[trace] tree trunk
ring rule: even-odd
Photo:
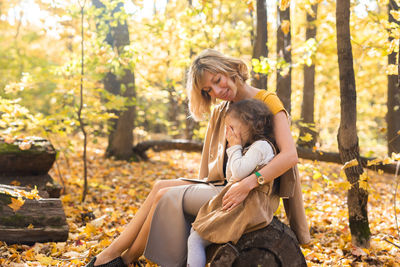
[[[301,110],[301,120],[302,124],[300,127],[299,139],[297,140],[297,144],[302,147],[313,148],[316,143],[317,133],[315,128],[314,115],[314,106],[315,84],[315,65],[313,62],[311,66],[304,65],[304,77],[303,96],[303,100]],[[317,20],[317,14],[318,4],[312,5],[313,15],[307,14],[307,18],[306,41],[312,38],[316,38],[317,29],[315,23],[316,18]]]
[[[115,119],[110,119],[110,133],[108,142],[108,146],[106,150],[106,156],[109,157],[113,156],[118,159],[128,160],[132,157],[133,131],[136,114],[135,113],[135,105],[131,103],[128,103],[125,111],[111,110],[118,117]],[[111,26],[109,21],[106,17],[110,15],[107,12],[105,5],[99,0],[92,0],[93,5],[98,9],[102,10],[95,20],[97,20],[96,25],[100,31],[99,26],[102,21],[105,22],[106,30],[105,39],[106,43],[116,49],[119,53],[123,52],[125,46],[130,45],[128,26],[126,20],[122,22],[118,21],[117,26]],[[122,77],[118,77],[113,73],[109,72],[103,80],[104,88],[109,92],[116,95],[121,95],[127,98],[128,102],[131,102],[136,98],[134,73],[128,68],[124,68]],[[111,18],[116,13],[121,11],[122,3],[118,3],[115,8],[111,12]]]
[[[283,59],[287,64],[291,65],[291,35],[290,26],[287,34],[284,33],[282,29],[282,22],[284,21],[290,23],[290,6],[283,11],[281,11],[278,4],[277,11],[278,20],[277,39],[277,50],[278,60]],[[280,68],[277,69],[277,76],[276,89],[277,93],[283,104],[286,110],[290,113],[291,111],[291,66],[289,66],[289,72],[282,77],[282,69]]]
[[[254,44],[253,49],[253,53],[252,58],[259,59],[261,57],[268,58],[268,50],[267,43],[268,39],[267,20],[267,15],[266,0],[257,0],[257,14],[256,19],[257,17],[256,35]],[[261,89],[267,89],[267,74],[261,73],[256,73],[252,70],[252,86]]]
[[[359,162],[357,166],[346,168],[345,172],[348,180],[352,186],[348,193],[348,199],[347,197],[349,216],[349,222],[352,238],[352,243],[360,247],[369,247],[370,233],[367,210],[368,192],[359,186],[360,175],[364,172],[361,165],[356,124],[357,115],[356,104],[356,90],[353,64],[352,49],[350,39],[350,28],[349,24],[350,18],[350,0],[337,0],[336,13],[337,45],[340,80],[341,112],[341,116],[340,125],[337,138],[340,155],[343,163],[356,159]]]
[[[191,117],[190,118],[190,113],[188,105],[188,103],[189,101],[187,97],[184,102],[185,112],[186,115],[185,128],[184,138],[188,140],[192,140],[193,138],[194,133],[194,129],[198,128],[199,124]]]
[[[392,153],[400,153],[400,89],[400,71],[398,75],[388,75],[388,84],[387,113],[386,117],[387,125],[387,139],[388,153],[389,157]],[[393,17],[390,13],[391,10],[395,10],[398,11],[398,6],[395,0],[390,0],[388,6],[388,14],[390,23],[395,23],[400,24]],[[396,52],[394,51],[388,55],[388,64],[396,64]],[[393,40],[393,36],[389,36],[389,43]]]
[[[167,80],[167,85],[168,99],[169,101],[168,106],[168,112],[167,117],[170,124],[168,127],[173,132],[172,136],[175,138],[179,137],[179,116],[180,107],[177,98],[175,88],[171,83],[171,81]]]

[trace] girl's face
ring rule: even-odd
[[[232,79],[228,77],[223,74],[219,73],[214,74],[206,71],[203,78],[203,85],[202,90],[211,96],[211,97],[221,99],[221,100],[232,101],[234,100],[237,94],[237,87]]]
[[[225,124],[226,130],[230,129],[236,136],[240,136],[241,140],[241,145],[243,146],[247,143],[250,138],[250,127],[244,123],[233,114],[231,113],[226,116],[225,120]]]

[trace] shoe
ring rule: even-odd
[[[98,265],[94,265],[95,261],[96,261],[96,257],[92,258],[92,260],[84,267],[127,267],[123,261],[121,257],[121,256],[118,257],[104,264]]]

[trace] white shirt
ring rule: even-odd
[[[248,176],[255,170],[257,166],[267,164],[274,156],[273,148],[267,141],[263,140],[259,140],[251,144],[244,156],[241,149],[243,149],[241,145],[235,145],[226,149],[226,151],[228,156],[226,177],[230,183],[231,182],[238,181]]]

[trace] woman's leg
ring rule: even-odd
[[[179,266],[184,264],[187,254],[187,238],[189,233],[190,227],[187,223],[183,210],[188,215],[196,215],[201,206],[220,191],[224,187],[216,187],[205,184],[194,184],[189,186],[179,186],[160,191],[157,198],[161,198],[159,204],[154,204],[153,208],[134,243],[130,249],[124,253],[123,258],[125,262],[131,262],[137,259],[143,252],[146,248],[145,257],[162,266]],[[152,219],[156,216],[155,220]]]
[[[95,265],[99,265],[108,262],[121,255],[124,251],[130,247],[137,237],[153,205],[153,203],[158,192],[164,188],[181,185],[190,184],[190,182],[179,180],[161,180],[157,181],[147,198],[135,215],[135,216],[129,223],[119,237],[114,240],[111,245],[104,250],[96,256],[96,260]]]
[[[128,266],[132,262],[138,260],[141,255],[143,255],[144,250],[147,242],[148,234],[150,230],[151,222],[153,217],[154,211],[158,203],[161,198],[170,188],[161,188],[155,195],[153,201],[152,206],[149,213],[142,226],[136,238],[133,243],[130,247],[122,256],[124,261]]]

